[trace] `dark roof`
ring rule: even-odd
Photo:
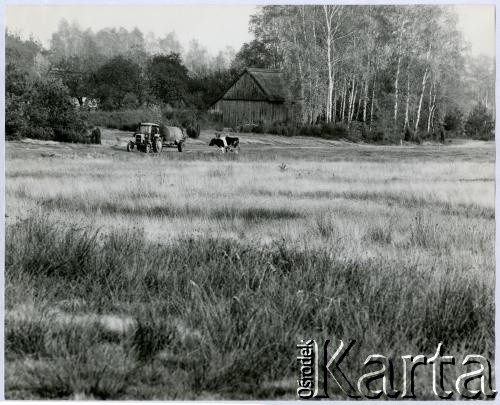
[[[263,92],[267,97],[269,101],[284,101],[290,99],[290,95],[284,80],[282,71],[278,69],[247,68],[244,72],[248,72],[255,80]]]
[[[285,83],[282,71],[278,69],[250,68],[246,68],[237,79],[233,81],[229,87],[230,90],[235,83],[239,81],[242,76],[248,72],[253,79],[254,79],[258,86],[266,97],[269,102],[280,102],[291,101],[291,95],[289,90]],[[227,92],[226,92],[211,104],[211,106],[215,105],[219,100],[223,99]]]

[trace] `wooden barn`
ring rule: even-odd
[[[266,124],[277,122],[289,122],[292,118],[292,102],[289,90],[286,84],[281,71],[276,69],[247,68],[222,96],[210,107],[209,112],[221,115],[224,125],[230,126],[261,123]]]

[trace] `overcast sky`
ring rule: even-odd
[[[159,37],[171,31],[175,31],[182,45],[186,48],[190,39],[197,38],[213,55],[229,45],[238,50],[241,45],[252,38],[248,31],[249,16],[257,10],[255,6],[242,4],[230,5],[213,4],[195,5],[94,5],[11,5],[6,6],[6,24],[9,29],[27,36],[31,34],[48,47],[52,33],[57,30],[58,23],[63,17],[71,22],[76,20],[82,28],[90,28],[95,31],[107,27],[123,27],[129,30],[137,26],[145,35],[150,31]],[[470,44],[472,54],[477,55],[481,53],[494,56],[495,52],[495,12],[494,5],[461,5],[455,7],[459,16],[459,27]]]

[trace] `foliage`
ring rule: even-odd
[[[241,72],[239,72],[235,69],[232,68],[227,70],[221,70],[209,73],[206,75],[201,77],[197,76],[191,78],[188,84],[189,95],[187,98],[190,104],[199,109],[205,110],[222,95],[226,92],[231,83],[235,81]]]
[[[193,139],[199,138],[200,134],[200,126],[199,124],[195,126],[188,126],[186,130],[187,135],[191,138],[195,138]]]
[[[93,76],[94,96],[100,100],[101,107],[106,110],[112,110],[124,107],[125,103],[130,107],[137,107],[140,103],[143,83],[141,79],[141,70],[138,64],[131,60],[120,55],[113,58],[99,68]]]
[[[444,129],[447,131],[452,131],[460,133],[463,128],[463,114],[461,110],[456,107],[446,113],[443,120]]]
[[[35,63],[37,54],[41,51],[41,46],[32,40],[24,41],[18,36],[6,32],[5,39],[5,56],[6,60],[5,71],[5,97],[6,105],[5,130],[7,139],[19,138],[27,126],[29,98],[25,97],[29,94],[32,82],[37,76]]]
[[[267,48],[266,43],[258,39],[255,39],[248,43],[244,43],[236,55],[231,65],[233,69],[240,72],[247,67],[264,68],[272,68],[274,61],[272,52]]]
[[[60,80],[49,77],[45,78],[31,77],[27,74],[23,76],[26,85],[22,94],[6,93],[6,133],[7,139],[13,139],[21,137],[31,137],[41,139],[77,142],[87,137],[85,124],[81,116],[72,103],[67,89]],[[8,76],[7,80],[13,80],[12,76]]]
[[[162,114],[161,109],[153,107],[134,109],[129,109],[114,111],[92,111],[87,114],[87,120],[90,126],[98,126],[123,130],[128,131],[135,131],[137,128],[140,122],[147,122],[162,123]]]
[[[173,126],[196,129],[197,126],[208,127],[212,126],[211,116],[203,111],[186,109],[173,109],[167,105],[162,107],[158,106],[152,106],[133,109],[126,109],[114,111],[91,111],[86,113],[85,118],[90,126],[97,126],[128,131],[135,131],[140,122],[151,122]]]
[[[493,117],[491,112],[482,103],[478,103],[473,109],[468,116],[464,126],[464,129],[467,136],[472,138],[486,140],[491,140],[495,126]]]
[[[491,99],[493,71],[491,62],[482,63],[488,68],[476,71],[486,85],[475,86],[465,62],[463,50],[463,39],[458,33],[456,16],[447,6],[402,6],[358,7],[331,4],[306,7],[274,5],[261,7],[251,18],[250,28],[256,38],[256,47],[250,56],[257,56],[269,52],[270,56],[262,66],[283,68],[295,99],[300,100],[301,112],[299,120],[310,125],[320,121],[344,123],[348,128],[356,122],[367,124],[369,131],[380,127],[392,141],[401,138],[401,133],[410,126],[415,135],[411,138],[418,139],[418,132],[435,132],[442,111],[446,111],[450,100],[470,100]],[[246,55],[250,48],[247,43],[238,54],[243,60],[252,60]]]
[[[179,54],[171,54],[169,55],[155,55],[148,63],[146,72],[149,83],[149,87],[152,93],[159,101],[170,104],[175,107],[177,107],[185,103],[187,97],[188,77],[188,69],[183,65]]]
[[[265,133],[290,137],[295,136],[308,136],[334,140],[348,140],[354,142],[358,142],[362,140],[370,142],[380,142],[385,140],[384,132],[376,129],[369,131],[362,125],[349,128],[345,125],[340,123],[335,124],[331,123],[323,123],[315,125],[299,125],[291,123],[275,123],[268,125],[260,123],[258,124],[250,124],[242,125],[236,128],[239,132],[248,133],[265,134]],[[391,141],[396,142],[396,140]]]
[[[101,144],[101,132],[100,128],[97,127],[93,129],[91,134],[90,143],[97,144]]]

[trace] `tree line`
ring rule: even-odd
[[[152,34],[145,35],[136,28],[130,31],[123,28],[107,28],[94,33],[91,29],[81,29],[78,24],[61,20],[57,31],[53,33],[49,48],[44,48],[34,37],[24,41],[20,35],[7,31],[5,36],[6,56],[6,137],[30,136],[47,139],[71,140],[80,138],[89,117],[88,110],[112,111],[148,108],[206,110],[211,103],[224,92],[226,86],[238,75],[238,68],[231,64],[238,59],[234,50],[229,47],[213,56],[196,40],[191,41],[187,50],[183,48],[172,31],[159,39]],[[51,117],[59,117],[57,122]]]
[[[413,6],[391,5],[386,6],[298,5],[294,6],[263,6],[251,19],[250,28],[255,36],[255,42],[246,46],[255,50],[262,50],[260,67],[283,68],[296,100],[300,100],[303,122],[312,124],[319,121],[341,123],[349,128],[354,124],[361,123],[370,130],[380,129],[397,137],[405,136],[407,140],[436,131],[439,125],[464,124],[463,115],[475,110],[492,112],[494,108],[494,60],[485,57],[474,59],[467,56],[465,43],[457,26],[457,17],[448,6]]]
[[[195,39],[184,49],[173,31],[159,38],[150,33],[145,35],[138,29],[106,28],[96,32],[62,20],[46,50],[35,39],[23,40],[20,36],[6,31],[6,136],[20,135],[66,140],[76,139],[88,124],[87,110],[106,112],[140,110],[134,117],[143,115],[144,108],[156,108],[170,117],[173,110],[206,111],[210,104],[223,94],[245,67],[281,68],[300,112],[296,125],[317,126],[340,125],[343,133],[360,129],[365,133],[383,133],[388,138],[414,140],[445,130],[460,135],[489,138],[493,127],[494,95],[494,61],[488,57],[474,58],[467,55],[467,46],[458,29],[456,16],[447,6],[399,6],[294,5],[260,7],[250,20],[249,28],[255,38],[236,51],[229,47],[213,56]]]

